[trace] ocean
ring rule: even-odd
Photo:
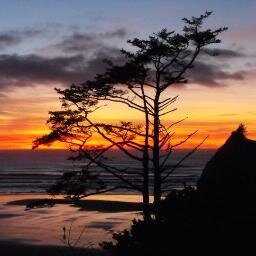
[[[71,153],[69,151],[59,150],[2,150],[0,153],[0,194],[42,194],[65,172],[73,170],[80,170],[83,164],[82,162],[67,160]],[[168,189],[181,188],[184,182],[188,185],[195,185],[200,176],[205,165],[213,155],[215,150],[202,150],[198,150],[187,159],[182,164],[168,179]],[[137,162],[119,154],[119,153],[112,151],[106,161],[108,161],[114,166],[124,168],[129,167],[130,170],[139,170],[140,168]],[[187,150],[177,150],[170,159],[167,164],[173,167],[182,157],[182,156],[188,152]],[[118,181],[109,174],[95,166],[92,166],[94,172],[100,173],[102,179],[114,184]],[[134,191],[122,190],[116,193],[134,193]]]

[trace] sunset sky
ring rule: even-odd
[[[210,138],[204,143],[204,148],[215,148],[221,145],[229,134],[242,122],[246,125],[249,138],[256,139],[256,19],[256,0],[132,0],[128,1],[112,0],[97,0],[93,1],[81,0],[13,0],[7,1],[1,1],[0,22],[0,149],[31,149],[32,140],[48,131],[46,123],[49,110],[57,110],[60,106],[57,95],[53,88],[60,87],[64,88],[72,83],[80,83],[92,78],[95,74],[104,71],[104,65],[101,60],[107,57],[114,61],[118,59],[119,55],[118,49],[128,47],[126,40],[136,37],[143,38],[163,28],[180,31],[183,24],[181,19],[185,17],[198,16],[208,10],[214,12],[204,27],[216,28],[226,25],[229,29],[221,35],[222,43],[216,46],[219,50],[219,55],[215,57],[203,57],[191,76],[189,83],[184,86],[170,88],[168,93],[173,96],[180,95],[176,105],[179,109],[170,117],[170,121],[188,116],[188,119],[176,128],[178,137],[198,129],[198,134],[186,147],[192,146],[208,134]],[[140,117],[133,112],[122,106],[109,106],[107,111],[99,111],[96,118],[105,122],[115,122],[119,120],[128,120],[140,122]]]

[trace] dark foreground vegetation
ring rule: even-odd
[[[256,215],[255,198],[248,194],[241,195],[241,198],[226,198],[222,200],[204,198],[200,192],[189,187],[179,192],[175,191],[167,198],[162,203],[162,221],[153,221],[148,222],[142,221],[134,221],[130,231],[124,231],[113,235],[116,244],[108,243],[103,243],[102,246],[116,255],[190,255],[231,255],[235,253],[239,253],[239,255],[246,255],[246,251],[255,253],[256,221]]]
[[[123,232],[114,234],[113,237],[116,243],[103,243],[102,246],[113,254],[125,256],[132,255],[198,255],[202,256],[215,255],[254,255],[256,252],[255,242],[256,242],[256,186],[255,179],[254,156],[256,152],[256,142],[246,139],[244,126],[240,124],[240,127],[233,133],[206,166],[198,183],[197,189],[189,186],[180,191],[173,190],[161,204],[161,220],[141,221],[134,220],[132,227],[129,231],[125,230]]]

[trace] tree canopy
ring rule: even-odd
[[[94,79],[80,84],[72,84],[68,89],[56,89],[62,103],[62,109],[58,111],[51,111],[48,123],[51,130],[49,134],[35,140],[33,147],[35,148],[43,144],[50,144],[56,141],[65,142],[71,151],[77,152],[76,156],[72,158],[85,161],[81,171],[72,171],[68,174],[64,174],[61,180],[50,190],[54,194],[63,193],[76,198],[80,198],[91,194],[110,191],[122,188],[135,190],[143,195],[143,210],[145,219],[150,219],[149,202],[149,194],[153,193],[156,217],[161,198],[168,186],[170,176],[185,158],[198,148],[199,144],[174,166],[168,165],[168,160],[171,154],[176,147],[186,142],[196,131],[187,135],[183,140],[177,143],[173,143],[174,125],[183,121],[183,119],[167,124],[162,119],[177,109],[173,105],[178,96],[171,96],[165,93],[170,86],[188,82],[187,73],[193,66],[200,53],[209,46],[220,43],[219,34],[228,28],[203,29],[204,20],[211,16],[211,11],[200,16],[182,20],[185,24],[182,33],[163,29],[159,32],[151,35],[146,39],[135,38],[127,42],[134,49],[130,51],[122,49],[121,53],[124,58],[123,64],[117,65],[109,60],[105,60],[107,67],[104,73],[96,75]],[[133,121],[121,121],[117,123],[106,123],[93,119],[93,114],[109,102],[113,102],[125,105],[129,109],[143,113],[143,119],[139,124]],[[106,161],[106,153],[113,148],[117,149],[132,160],[137,161],[140,168],[128,167],[119,167]],[[102,179],[100,169],[116,178],[118,182],[111,184]],[[90,142],[96,134],[104,141],[104,145],[92,146]],[[150,186],[154,188],[150,192]]]

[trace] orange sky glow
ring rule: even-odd
[[[179,95],[179,98],[173,106],[179,109],[165,118],[165,123],[174,122],[187,116],[188,119],[174,127],[175,135],[172,143],[176,143],[185,138],[188,133],[198,130],[197,134],[179,148],[192,148],[198,144],[204,137],[209,136],[209,137],[200,148],[216,148],[222,145],[231,132],[241,123],[245,124],[248,131],[247,136],[252,139],[256,139],[256,129],[255,114],[253,106],[255,105],[256,88],[251,85],[255,82],[253,80],[245,82],[232,86],[228,86],[220,88],[206,88],[192,84],[182,89],[170,88],[167,94],[172,96]],[[8,115],[1,114],[0,133],[0,150],[11,149],[31,149],[33,140],[49,132],[46,122],[49,110],[57,110],[60,106],[56,92],[51,88],[46,89],[38,84],[32,92],[28,89],[16,90],[15,93],[10,92],[8,99]],[[137,123],[141,123],[142,118],[136,111],[132,111],[125,106],[112,103],[96,112],[94,118],[100,122],[111,123],[116,123],[121,120],[130,121]],[[44,146],[39,149],[63,149],[67,146],[62,143],[55,143],[49,147]],[[101,145],[106,143],[102,138],[98,137],[90,141],[89,145]],[[36,93],[41,95],[37,101],[34,100]]]

